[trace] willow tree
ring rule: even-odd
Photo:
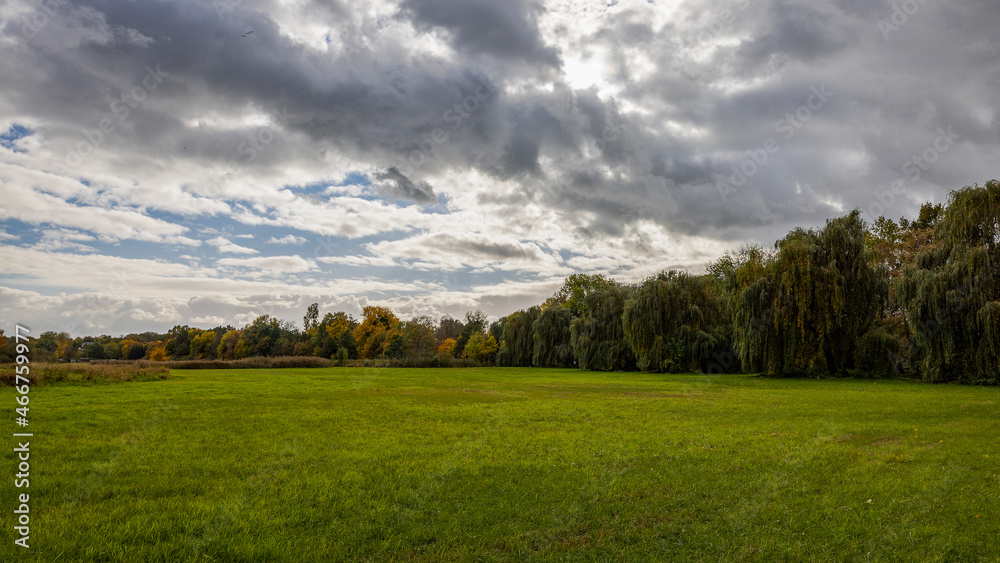
[[[1000,272],[1000,184],[995,179],[982,187],[974,186],[952,192],[943,216],[935,227],[936,246],[920,254],[898,283],[897,289],[913,333],[912,341],[922,376],[929,381],[957,381],[971,383],[1000,384]]]
[[[821,344],[828,372],[834,374],[848,368],[889,373],[901,352],[899,345],[886,335],[879,323],[889,294],[886,270],[876,264],[875,255],[866,245],[867,230],[858,210],[846,216],[829,221],[819,235],[817,260],[824,272],[818,280],[832,280],[839,294],[839,309],[834,307],[823,318],[828,321],[822,332],[823,340]],[[858,354],[861,342],[868,344],[864,354]]]
[[[542,311],[532,325],[532,336],[534,345],[532,361],[535,367],[574,367],[576,362],[570,340],[570,325],[573,318],[572,311],[560,305],[555,305],[547,308]]]
[[[497,362],[498,366],[515,367],[531,367],[533,362],[534,347],[533,326],[541,311],[540,307],[535,306],[525,310],[521,310],[501,319],[501,334],[497,356]]]
[[[713,357],[727,349],[728,315],[725,308],[726,299],[715,280],[709,276],[697,276],[671,271],[646,280],[625,303],[622,316],[623,332],[640,368],[644,371],[667,372],[706,371],[712,362]]]
[[[601,371],[630,371],[636,369],[636,360],[631,348],[626,340],[622,320],[625,304],[633,292],[627,287],[614,285],[590,293],[583,298],[581,305],[581,316],[573,320],[570,327],[572,346],[580,368]]]
[[[783,338],[775,320],[774,302],[777,294],[775,280],[772,274],[773,268],[773,257],[758,252],[739,265],[734,276],[739,282],[734,282],[731,305],[733,345],[744,372],[750,373],[763,372],[773,374],[780,373],[783,365]]]
[[[876,264],[872,251],[866,247],[866,230],[858,210],[831,221],[821,231],[796,229],[776,243],[776,256],[765,262],[750,261],[740,270],[744,280],[733,299],[733,318],[736,349],[746,371],[762,371],[774,375],[823,371],[833,375],[855,368],[858,343],[870,332],[878,329],[876,321],[886,297],[887,287],[883,272]],[[872,360],[867,355],[862,357],[880,366],[893,362],[892,350]]]

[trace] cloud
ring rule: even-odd
[[[997,80],[1000,76],[999,7],[995,2],[925,3],[892,29],[893,5],[842,0],[714,0],[706,2],[621,2],[408,0],[374,3],[278,1],[210,3],[187,0],[153,0],[139,3],[87,0],[66,3],[32,33],[23,33],[23,18],[39,13],[37,3],[15,0],[5,5],[0,56],[0,236],[4,257],[36,260],[36,267],[4,264],[8,291],[34,291],[56,311],[55,292],[99,292],[94,284],[114,266],[141,273],[128,289],[130,302],[106,318],[220,318],[257,312],[221,297],[228,291],[261,296],[292,291],[392,303],[409,311],[462,313],[461,307],[484,306],[491,314],[544,295],[540,285],[577,271],[602,272],[632,281],[660,268],[701,268],[721,250],[753,241],[769,244],[795,226],[815,227],[858,206],[871,216],[912,216],[924,200],[943,201],[951,189],[994,178],[1000,150]],[[925,167],[906,166],[934,145],[941,130],[955,132],[954,142]],[[180,292],[219,298],[218,308],[202,314],[187,307]],[[271,256],[253,240],[301,246],[297,256]],[[0,321],[29,312],[20,296]]]
[[[198,242],[183,235],[188,229],[182,226],[148,216],[135,208],[113,206],[109,208],[93,205],[76,205],[61,198],[15,183],[18,175],[5,176],[6,171],[0,165],[0,198],[6,203],[0,210],[0,220],[13,219],[27,223],[40,225],[47,224],[88,231],[111,240],[136,240],[197,246]]]
[[[277,238],[273,237],[266,242],[269,244],[294,245],[300,245],[306,242],[305,238],[289,234],[281,238]]]
[[[386,170],[375,173],[375,179],[379,181],[379,186],[389,197],[409,200],[418,203],[431,203],[437,201],[432,186],[425,181],[414,182],[404,175],[395,167],[391,167]]]
[[[440,29],[446,31],[450,36],[452,48],[459,53],[470,52],[481,55],[537,64],[559,67],[558,49],[545,45],[533,16],[542,6],[521,0],[495,2],[488,0],[406,0],[401,4],[400,11],[418,30],[425,31]]]
[[[239,254],[256,254],[259,252],[254,249],[237,245],[222,237],[217,237],[217,238],[206,241],[207,244],[217,247],[220,253]]]
[[[234,258],[225,258],[217,261],[218,265],[242,269],[247,269],[262,270],[277,273],[292,273],[305,272],[317,268],[315,263],[297,256],[270,256],[272,257]]]

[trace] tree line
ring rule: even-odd
[[[828,221],[821,229],[794,229],[770,248],[750,245],[722,255],[701,276],[679,271],[664,271],[636,284],[624,284],[603,275],[571,274],[556,293],[541,304],[515,312],[490,324],[481,310],[467,313],[464,319],[418,317],[403,321],[386,307],[366,306],[359,320],[344,312],[327,313],[321,318],[317,303],[307,309],[301,329],[266,314],[241,329],[226,325],[207,330],[177,325],[166,334],[146,333],[122,337],[70,338],[67,334],[44,333],[33,343],[36,354],[53,359],[237,359],[256,356],[316,356],[342,360],[387,359],[418,365],[445,365],[451,358],[464,358],[482,365],[556,367],[609,371],[765,373],[774,376],[920,377],[927,381],[998,384],[1000,377],[1000,185],[996,180],[951,192],[946,205],[923,204],[916,220],[880,218],[867,225],[858,210]],[[0,331],[0,357],[6,348]]]

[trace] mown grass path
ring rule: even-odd
[[[531,369],[329,369],[178,371],[167,381],[110,385],[37,387],[31,390],[31,553],[13,545],[13,510],[16,506],[14,439],[3,450],[8,483],[0,489],[0,508],[5,513],[1,561],[615,561],[1000,561],[1000,389],[930,385],[904,382],[770,380],[744,376],[676,376]],[[4,388],[0,403],[9,407],[8,430],[15,433],[13,389]]]

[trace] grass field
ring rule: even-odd
[[[7,561],[583,561],[953,561],[1000,561],[1000,450],[1000,390],[903,382],[770,380],[743,376],[675,376],[532,369],[325,369],[174,371],[168,380],[107,385],[55,385],[31,390],[31,552],[13,545],[14,474],[13,437],[3,451],[9,477],[0,494],[5,520],[0,560]],[[14,433],[14,390],[3,388],[0,403],[9,405],[9,430]]]

